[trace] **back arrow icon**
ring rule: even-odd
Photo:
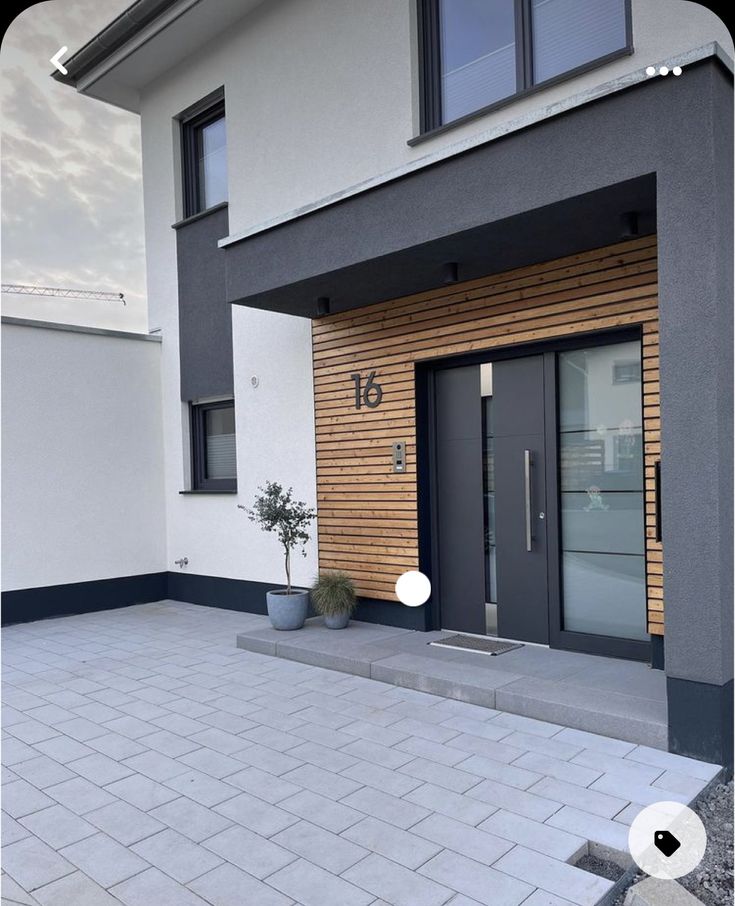
[[[55,68],[64,75],[67,75],[68,71],[63,65],[60,61],[60,58],[64,56],[68,50],[68,46],[62,46],[52,58],[50,58],[50,61]]]

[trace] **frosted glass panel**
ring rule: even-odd
[[[560,465],[563,623],[564,630],[634,639],[646,639],[646,605],[641,360],[639,340],[560,353],[558,357],[559,391],[559,461]]]
[[[227,200],[226,122],[224,116],[222,118],[202,128],[199,132],[197,138],[199,163],[200,209],[204,210]]]
[[[223,479],[236,478],[236,453],[234,407],[206,410],[206,478],[211,479]]]
[[[642,498],[640,493],[616,493],[594,492],[590,493],[561,493],[562,513],[562,541],[564,549],[579,552],[599,552],[616,551],[622,553],[639,555],[644,545],[644,518],[642,510]]]
[[[632,639],[647,639],[645,615],[646,607],[645,561],[642,556],[631,556],[564,552],[563,558],[564,628],[572,631]]]
[[[625,9],[624,0],[533,0],[532,8],[533,55],[534,83],[541,82],[626,47]]]
[[[507,97],[516,92],[515,0],[440,0],[442,95],[443,122],[448,122]]]

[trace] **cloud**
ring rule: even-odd
[[[3,244],[3,281],[122,291],[130,303],[126,311],[114,313],[117,319],[124,315],[133,330],[146,327],[146,304],[143,211],[139,118],[80,95],[51,79],[49,59],[62,44],[75,51],[129,4],[120,0],[55,0],[35,5],[18,17],[6,34],[0,54],[2,73],[3,153],[2,194]],[[96,309],[80,308],[80,321],[97,317]],[[109,317],[107,310],[102,310],[102,321]]]

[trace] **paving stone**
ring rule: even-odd
[[[87,746],[117,761],[119,761],[143,753],[148,750],[141,739],[140,743],[120,734],[111,732],[107,732],[101,736],[88,740]]]
[[[421,837],[374,818],[367,818],[343,832],[342,836],[358,844],[366,849],[384,856],[410,869],[416,869],[442,849],[441,847]]]
[[[211,906],[207,902],[185,887],[153,867],[113,887],[109,892],[119,899],[126,906],[173,906]]]
[[[402,773],[426,782],[432,783],[457,793],[463,793],[479,783],[483,778],[461,770],[443,765],[421,758],[417,758],[398,769]]]
[[[612,818],[625,808],[627,800],[573,784],[568,783],[551,777],[545,777],[529,788],[529,793],[534,793],[563,804],[568,805],[604,818]]]
[[[528,884],[453,852],[445,850],[419,869],[420,873],[456,890],[487,906],[519,906],[533,891],[533,887]],[[507,855],[498,860],[497,866]]]
[[[513,843],[485,831],[472,827],[442,814],[433,814],[411,828],[411,833],[424,837],[440,846],[466,856],[486,865],[490,865],[512,848]]]
[[[598,774],[609,773],[638,784],[652,784],[663,772],[662,768],[638,763],[625,758],[620,758],[603,753],[588,751],[584,751],[572,759],[572,764],[583,765],[595,770]]]
[[[466,758],[466,753],[450,746],[417,737],[410,737],[404,741],[397,744],[396,748],[400,750],[436,763],[446,766],[454,766]]]
[[[139,842],[131,847],[132,851],[179,882],[185,884],[204,873],[220,865],[222,860],[209,851],[199,846],[174,830],[168,828]]]
[[[444,743],[458,735],[458,731],[454,729],[450,726],[451,719],[442,725],[427,723],[411,718],[405,717],[399,719],[390,725],[394,730],[404,733],[408,736],[414,736],[438,743]]]
[[[340,874],[367,855],[368,851],[341,836],[336,835],[308,821],[301,820],[272,837],[272,841],[305,859],[334,874]],[[350,833],[349,827],[345,835]]]
[[[639,882],[629,889],[624,902],[624,906],[701,906],[702,902],[679,883],[650,877]]]
[[[357,739],[356,743],[352,743],[341,751],[335,750],[315,742],[306,742],[290,750],[288,755],[280,755],[284,758],[297,759],[302,762],[306,762],[336,773],[340,772],[351,766],[356,762],[356,758],[348,751],[354,745],[364,741]]]
[[[223,831],[202,842],[202,846],[259,879],[265,878],[289,864],[297,858],[295,854],[272,842],[263,838],[241,826],[237,825]]]
[[[498,810],[479,825],[479,829],[492,833],[499,837],[525,846],[530,849],[566,862],[574,861],[577,856],[584,855],[587,851],[587,839],[556,828],[504,810]]]
[[[425,810],[435,811],[470,825],[475,826],[491,815],[496,808],[467,795],[460,795],[431,784],[425,784],[406,795],[403,799],[423,806]]]
[[[572,758],[581,752],[583,747],[558,739],[558,735],[550,738],[542,737],[534,734],[518,731],[514,731],[503,739],[503,743],[521,750],[537,752],[564,761]]]
[[[34,891],[34,898],[43,906],[86,906],[119,906],[120,901],[109,894],[101,887],[81,872],[77,871]]]
[[[148,865],[128,848],[123,846],[104,833],[98,833],[81,841],[66,847],[59,852],[63,856],[103,887],[108,888],[146,869]]]
[[[62,735],[58,735],[54,737],[34,744],[34,748],[61,764],[66,764],[71,761],[76,760],[86,755],[93,754],[94,750],[87,745],[78,742]]]
[[[554,894],[580,906],[596,906],[605,894],[614,886],[613,882],[520,846],[517,846],[495,863],[495,868],[513,877]]]
[[[707,781],[667,770],[658,778],[653,782],[653,786],[667,791],[677,793],[688,798],[691,802],[707,785]],[[16,766],[16,769],[21,766]]]
[[[3,758],[3,764],[10,766],[29,760],[37,756],[38,752],[31,746],[17,739],[8,736],[3,742],[2,750]]]
[[[629,827],[638,815],[644,808],[644,806],[635,803],[631,803],[614,816],[615,821]]]
[[[559,725],[520,715],[511,713],[501,713],[493,718],[493,722],[497,725],[547,738],[553,737],[563,728]]]
[[[199,744],[177,735],[166,730],[161,730],[139,738],[140,745],[155,750],[171,757],[175,758],[193,751],[201,747]],[[136,754],[141,754],[137,751],[122,757],[129,757]]]
[[[267,802],[275,804],[290,796],[294,795],[301,791],[301,787],[254,767],[250,766],[243,769],[234,774],[228,775],[225,781],[229,784],[257,796]]]
[[[586,731],[566,727],[553,737],[554,740],[580,746],[582,749],[594,751],[618,757],[624,757],[634,749],[636,744]]]
[[[342,874],[342,878],[375,896],[380,897],[394,906],[442,906],[450,900],[454,893],[454,889],[436,883],[376,854],[372,854]],[[318,906],[318,902],[314,901],[314,906]],[[341,906],[337,901],[334,906]]]
[[[104,726],[98,725],[82,717],[76,717],[72,719],[55,725],[56,729],[61,733],[74,739],[80,742],[87,742],[95,738],[103,735],[107,732]]]
[[[231,820],[183,796],[164,804],[150,811],[147,816],[174,829],[195,842],[198,843],[233,825]]]
[[[511,728],[497,724],[492,720],[486,720],[463,716],[454,716],[444,721],[441,727],[454,730],[459,734],[469,735],[493,741],[499,741],[510,735],[513,731]]]
[[[302,789],[307,789],[331,799],[339,800],[360,788],[363,784],[352,780],[348,777],[324,770],[311,764],[305,764],[300,767],[283,775],[281,779],[295,784]]]
[[[5,784],[2,789],[2,808],[13,818],[18,819],[53,805],[54,800],[24,780],[20,779]]]
[[[339,754],[345,754],[353,757],[353,765],[358,760],[370,762],[387,769],[395,770],[414,759],[415,754],[403,752],[374,743],[364,739],[355,739],[355,741],[344,747]],[[340,770],[344,771],[349,765]]]
[[[14,764],[13,769],[16,774],[40,790],[75,777],[74,772],[70,770],[44,755],[40,755],[27,761]]]
[[[604,774],[590,786],[590,790],[603,792],[640,805],[646,806],[665,799],[688,804],[689,800],[688,796],[670,791],[664,791],[658,787],[629,780],[614,774]]]
[[[131,775],[134,771],[101,753],[94,753],[69,763],[68,767],[79,775],[84,777],[91,782],[99,786],[103,786],[107,784]]]
[[[178,792],[141,775],[136,774],[106,786],[106,790],[115,796],[146,812],[155,807],[177,798]]]
[[[30,835],[30,831],[28,830],[3,810],[2,815],[2,823],[1,838],[2,846],[9,845]]]
[[[248,747],[236,753],[237,760],[277,776],[299,767],[306,759],[278,752],[258,744],[249,744]]]
[[[261,725],[248,730],[242,734],[241,739],[251,743],[255,743],[266,746],[281,752],[287,751],[304,742],[303,737],[272,727]]]
[[[81,706],[74,708],[74,714],[98,724],[115,719],[122,716],[120,711],[116,709],[98,702],[92,702]]]
[[[243,767],[242,762],[221,753],[208,748],[202,748],[181,756],[176,760],[180,765],[192,768],[215,778],[220,779],[241,771]]]
[[[74,866],[65,858],[42,841],[32,835],[3,848],[3,869],[26,891],[31,892],[37,888],[48,884],[74,871]]]
[[[569,806],[563,806],[560,810],[550,817],[546,823],[570,832],[591,841],[624,853],[628,853],[628,828],[619,823],[584,812]]]
[[[525,791],[491,780],[486,780],[469,790],[468,796],[489,804],[540,821],[544,821],[560,808],[560,803],[530,792]]]
[[[59,733],[53,728],[41,722],[33,720],[28,720],[8,726],[4,725],[7,730],[16,738],[28,744],[32,744],[59,736]]]
[[[541,774],[525,768],[521,765],[517,764],[510,765],[481,756],[473,755],[468,757],[457,766],[461,769],[475,775],[521,789],[526,789],[534,783],[541,779]]]
[[[656,767],[708,782],[714,779],[720,771],[720,766],[706,763],[690,758],[645,746],[636,746],[625,755],[626,759],[651,766]]]
[[[490,758],[496,761],[507,764],[512,762],[525,752],[524,750],[506,744],[481,737],[468,734],[460,733],[446,744],[471,755],[478,755],[485,758]]]
[[[90,836],[96,832],[96,828],[85,820],[59,804],[55,804],[47,808],[20,819],[20,823],[29,831],[56,850]]]
[[[366,906],[374,902],[374,897],[365,891],[317,866],[303,860],[298,860],[268,878],[268,884],[297,901],[300,906]]]
[[[192,741],[226,755],[231,755],[240,751],[246,748],[250,745],[250,740],[214,727],[207,727],[191,734],[180,734],[187,735]]]
[[[150,723],[131,716],[123,716],[105,723],[102,728],[102,732],[109,731],[129,738],[135,740],[148,735],[154,732],[156,728],[153,723]]]
[[[189,889],[202,897],[213,906],[291,906],[293,901],[245,872],[228,863],[223,864],[189,883]]]
[[[298,818],[291,813],[247,793],[243,792],[215,807],[215,811],[235,822],[244,826],[265,837],[270,837],[297,822]]]
[[[310,791],[303,791],[280,802],[279,807],[284,809],[299,817],[312,822],[336,834],[340,833],[363,818],[364,814],[349,805],[349,796],[344,803],[338,803]],[[359,795],[359,791],[351,796]]]
[[[117,800],[107,805],[85,814],[85,820],[117,841],[125,846],[129,846],[163,829],[165,825],[126,802]]]
[[[528,752],[514,761],[513,766],[520,767],[570,783],[584,787],[588,786],[601,776],[603,772],[602,768],[598,769],[591,766],[584,766],[574,761],[565,761],[537,752]]]
[[[191,768],[188,764],[182,763],[159,752],[149,750],[125,760],[121,767],[129,772],[142,774],[152,780],[161,782],[186,772]],[[238,762],[233,762],[237,766]]]
[[[165,786],[196,801],[205,806],[212,807],[238,795],[238,789],[222,781],[218,780],[198,771],[191,770],[164,781]]]
[[[422,780],[367,762],[361,761],[344,771],[342,776],[350,778],[356,782],[390,794],[399,798],[422,784]]]
[[[298,712],[299,720],[316,724],[334,729],[339,729],[344,726],[353,722],[352,717],[345,713],[334,712],[326,707],[321,707],[317,705],[312,705]],[[300,696],[301,701],[314,694],[310,693],[305,696]]]
[[[73,712],[52,704],[46,704],[42,706],[25,711],[27,718],[32,720],[39,721],[50,726],[54,726],[71,720],[76,716]]]

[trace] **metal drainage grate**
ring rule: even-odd
[[[501,641],[495,639],[461,635],[453,635],[427,644],[439,647],[446,647],[478,652],[494,655],[499,655],[515,649],[524,647],[521,643]]]

